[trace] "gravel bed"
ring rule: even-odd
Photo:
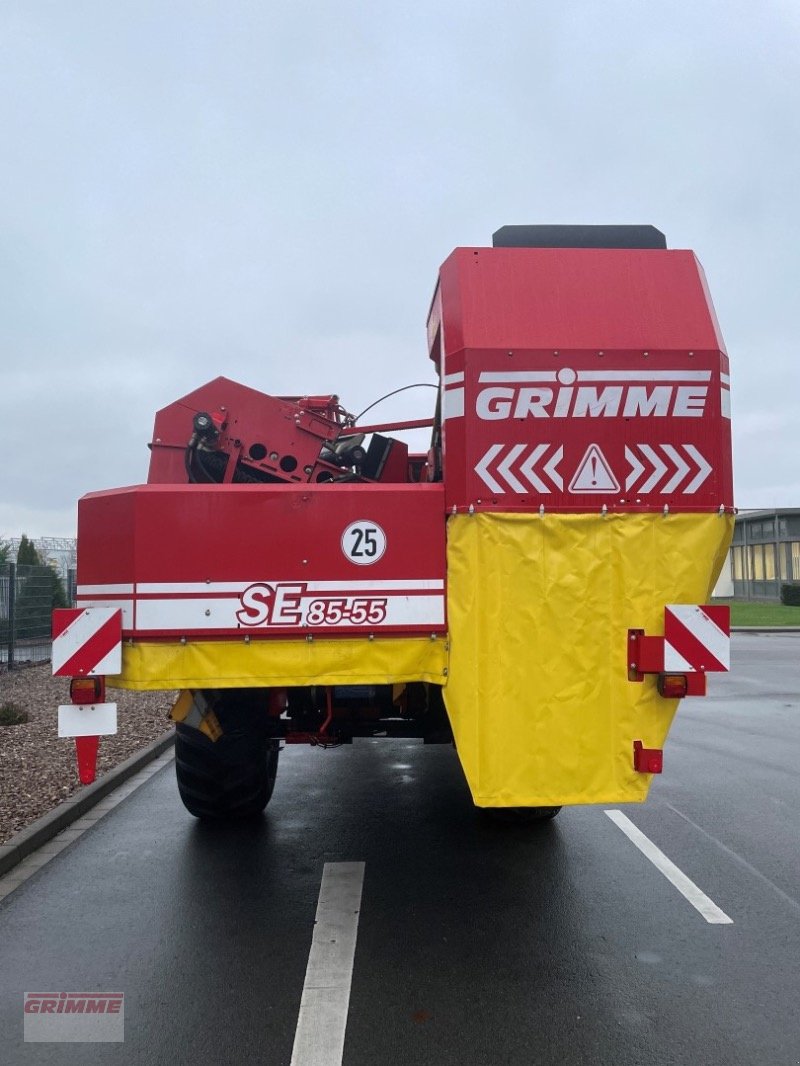
[[[69,702],[69,679],[52,677],[49,663],[0,673],[0,709],[11,703],[28,713],[29,720],[21,724],[0,726],[0,844],[56,806],[82,787],[78,779],[74,741],[57,737],[57,706]],[[107,700],[118,703],[118,734],[101,738],[98,762],[98,778],[169,729],[168,714],[176,695],[171,692],[132,692],[108,688]]]

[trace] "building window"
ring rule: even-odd
[[[791,556],[791,577],[795,580],[800,580],[800,541],[790,542]]]
[[[759,521],[750,523],[748,529],[748,538],[752,541],[759,541],[775,539],[775,524],[773,519],[770,518]]]
[[[752,580],[764,580],[764,574],[763,545],[752,545],[750,548],[750,569]]]
[[[767,544],[763,546],[764,560],[764,575],[767,580],[774,580],[776,576],[775,569],[775,545],[771,544]]]
[[[734,580],[739,581],[745,580],[744,569],[744,557],[743,559],[744,549],[740,546],[735,546],[732,551],[733,565],[733,574]]]

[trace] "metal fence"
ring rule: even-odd
[[[74,590],[73,572],[69,575],[67,587],[53,568],[46,565],[22,565],[14,563],[0,564],[0,668],[12,669],[20,665],[49,660],[51,652],[51,615],[54,607],[62,607],[71,603]]]

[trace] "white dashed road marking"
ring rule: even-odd
[[[365,864],[361,862],[326,863],[324,867],[309,958],[302,996],[291,1062],[291,1066],[341,1066],[349,1004]]]
[[[733,924],[733,920],[723,911],[644,834],[619,810],[605,810],[606,814],[655,867],[660,871],[702,916],[709,924]]]

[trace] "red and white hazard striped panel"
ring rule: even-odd
[[[122,619],[121,609],[112,607],[86,607],[54,610],[53,615],[52,669],[53,676],[75,676],[115,675],[121,672]]]
[[[677,604],[665,606],[664,659],[664,671],[680,673],[722,672],[730,669],[730,637],[729,610],[727,606]]]

